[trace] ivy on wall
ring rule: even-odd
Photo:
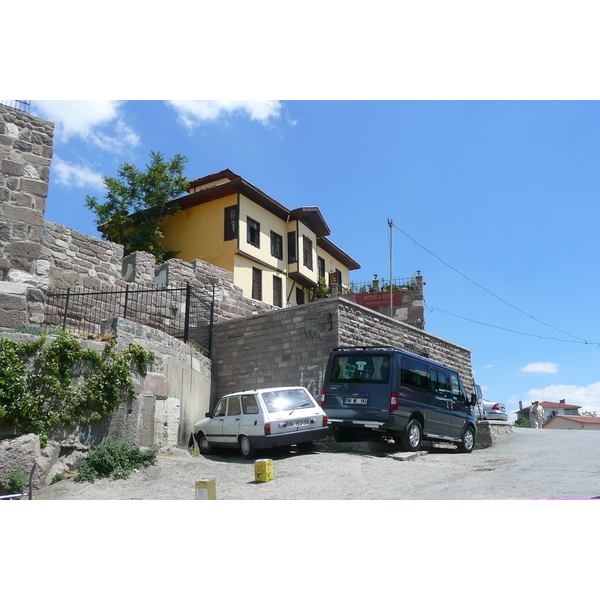
[[[52,343],[45,345],[46,337],[43,333],[37,341],[21,342],[0,338],[0,417],[20,433],[36,433],[43,445],[48,441],[48,433],[53,427],[86,424],[105,418],[122,400],[136,397],[132,376],[132,368],[137,370],[142,376],[146,376],[148,365],[154,363],[154,354],[135,344],[130,344],[126,350],[117,351],[115,339],[108,340],[102,354],[90,349],[83,349],[75,338],[65,332],[60,332]]]

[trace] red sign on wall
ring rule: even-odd
[[[383,292],[359,293],[354,294],[356,303],[369,308],[390,307],[390,291],[381,291]],[[393,306],[397,307],[401,305],[402,299],[402,290],[395,290],[392,292],[393,302]]]

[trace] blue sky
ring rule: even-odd
[[[188,157],[186,174],[190,180],[228,167],[289,208],[318,205],[332,231],[330,238],[363,266],[351,276],[354,281],[369,281],[375,273],[389,277],[390,231],[387,219],[392,219],[393,276],[407,277],[420,270],[425,282],[426,331],[471,349],[474,372],[488,399],[504,402],[511,413],[535,399],[573,403],[600,414],[600,329],[597,318],[598,260],[596,232],[600,217],[600,104],[595,101],[495,101],[329,100],[206,102],[140,101],[33,101],[31,112],[56,124],[52,172],[45,218],[91,235],[97,235],[93,214],[83,206],[87,194],[103,199],[102,175],[114,176],[119,165],[128,161],[143,169],[153,149],[170,158],[177,152]]]

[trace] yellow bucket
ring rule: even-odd
[[[259,459],[254,462],[255,470],[255,481],[260,482],[267,482],[273,479],[273,463],[272,459]]]

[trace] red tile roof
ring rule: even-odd
[[[600,417],[595,417],[575,415],[555,415],[554,418],[558,418],[558,417],[578,422],[583,423],[600,423]]]
[[[545,408],[567,408],[572,409],[577,408],[578,410],[582,406],[566,404],[561,402],[550,402],[542,401],[544,402],[540,402],[540,405]]]

